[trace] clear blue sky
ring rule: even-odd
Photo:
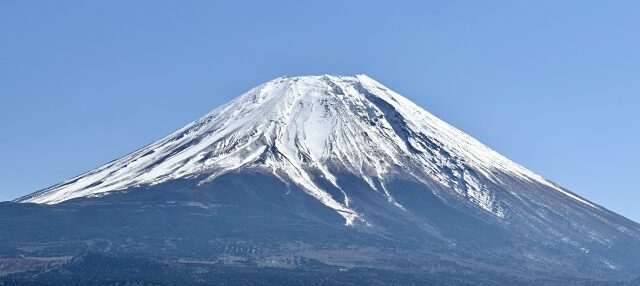
[[[637,163],[640,159],[640,1],[429,1],[169,1],[40,1],[4,0],[0,7],[0,200],[12,199],[71,177],[119,157],[165,135],[258,84],[281,75],[334,74],[365,73],[514,160],[585,197],[640,222],[640,191]]]

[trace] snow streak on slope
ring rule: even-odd
[[[502,156],[464,133],[442,121],[408,100],[366,76],[332,76],[281,77],[254,88],[238,98],[164,138],[120,159],[68,181],[19,199],[20,202],[57,203],[77,197],[101,195],[107,192],[145,184],[155,184],[172,179],[197,176],[204,181],[212,180],[224,173],[246,167],[261,168],[273,173],[284,181],[294,182],[311,196],[343,216],[347,224],[367,221],[350,206],[349,192],[338,185],[332,170],[346,170],[360,177],[396,207],[404,209],[384,187],[386,182],[399,174],[409,174],[419,181],[434,181],[466,198],[487,212],[499,217],[504,217],[504,209],[496,200],[495,194],[481,183],[480,176],[499,185],[499,174],[509,174],[526,181],[546,185],[585,205],[596,207],[591,203],[556,186],[552,183]],[[332,196],[317,185],[314,174],[320,174],[342,192],[342,197]]]

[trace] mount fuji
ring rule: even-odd
[[[0,206],[0,279],[7,284],[45,282],[71,284],[75,281],[113,283],[123,276],[127,282],[183,284],[301,284],[320,279],[326,284],[421,284],[425,283],[511,285],[540,285],[575,284],[632,285],[640,275],[640,225],[576,194],[515,163],[365,75],[347,76],[325,76],[280,77],[258,86],[173,133],[126,156],[71,179]]]

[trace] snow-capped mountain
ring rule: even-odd
[[[335,199],[314,184],[310,170],[316,170],[338,187],[329,167],[352,171],[368,183],[372,189],[381,191],[390,203],[402,208],[385,189],[385,181],[399,174],[409,174],[419,181],[427,180],[434,181],[476,204],[483,210],[503,218],[505,210],[496,200],[495,194],[479,181],[478,175],[500,185],[499,174],[508,174],[526,181],[537,182],[563,194],[576,202],[598,209],[594,204],[560,188],[536,174],[513,162],[365,75],[351,77],[322,75],[324,76],[286,77],[276,79],[254,88],[238,98],[164,138],[125,157],[63,183],[20,199],[21,202],[56,203],[81,196],[92,196],[141,184],[155,184],[172,179],[204,173],[208,175],[204,180],[210,180],[226,172],[249,166],[258,166],[301,186],[312,196],[344,216],[348,223],[353,223],[360,215],[349,207],[349,194],[343,190],[343,197]]]
[[[371,234],[381,238],[409,242],[439,254],[465,253],[472,259],[500,267],[501,256],[495,253],[509,253],[520,267],[550,272],[567,268],[560,272],[584,275],[631,275],[640,264],[640,226],[569,191],[513,162],[461,131],[444,122],[400,95],[365,75],[349,76],[324,76],[280,77],[256,87],[181,129],[133,153],[67,181],[18,199],[22,203],[56,204],[80,200],[89,201],[145,190],[186,189],[196,192],[214,186],[229,193],[214,202],[241,206],[248,198],[266,206],[264,212],[272,215],[281,210],[297,213],[308,212],[304,220],[314,220],[329,213],[339,216],[346,231]],[[258,179],[249,174],[261,174]],[[273,193],[261,189],[274,189]]]

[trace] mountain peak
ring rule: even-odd
[[[107,238],[139,236],[160,243],[148,248],[153,254],[167,250],[173,259],[184,253],[195,254],[198,259],[228,260],[272,267],[278,264],[255,264],[279,257],[284,261],[323,260],[329,265],[384,267],[396,269],[413,268],[423,274],[425,265],[460,265],[461,273],[495,268],[501,278],[514,269],[526,276],[537,273],[566,277],[637,275],[640,264],[640,225],[583,199],[504,157],[463,132],[446,123],[385,86],[364,75],[344,76],[321,75],[277,78],[253,88],[237,98],[171,134],[128,155],[67,181],[21,198],[16,201],[61,205],[54,207],[24,206],[24,215],[17,215],[10,203],[7,216],[16,216],[12,237],[36,239],[49,254],[49,247],[62,248],[60,242],[48,243],[41,242],[40,230],[60,227],[61,241],[74,242],[69,249],[83,249],[99,240],[74,240],[79,236],[70,225],[93,232],[104,225]],[[15,252],[39,244],[10,242]],[[37,226],[22,227],[25,216]],[[137,254],[143,244],[133,241],[131,245]],[[236,246],[236,251],[227,252],[227,241]],[[107,242],[107,252],[118,248]],[[202,251],[213,251],[213,255],[201,255]]]
[[[280,77],[258,86],[185,127],[154,143],[99,168],[62,183],[19,199],[20,202],[56,203],[79,197],[100,195],[134,186],[156,184],[177,178],[198,177],[204,182],[212,180],[225,173],[248,168],[259,169],[292,181],[318,200],[344,217],[347,225],[359,221],[366,224],[366,218],[352,208],[348,192],[342,189],[336,179],[337,173],[350,173],[365,181],[371,189],[379,192],[390,204],[399,209],[404,209],[386,189],[385,184],[399,176],[449,189],[452,194],[470,202],[483,211],[498,218],[508,216],[508,206],[499,200],[500,194],[491,190],[490,184],[500,184],[502,176],[514,176],[523,180],[544,185],[563,194],[570,199],[593,208],[597,206],[561,188],[504,157],[467,135],[432,115],[405,98],[365,75],[347,76],[320,75],[316,76]],[[340,195],[330,194],[319,186],[316,178],[318,174],[340,191]]]

